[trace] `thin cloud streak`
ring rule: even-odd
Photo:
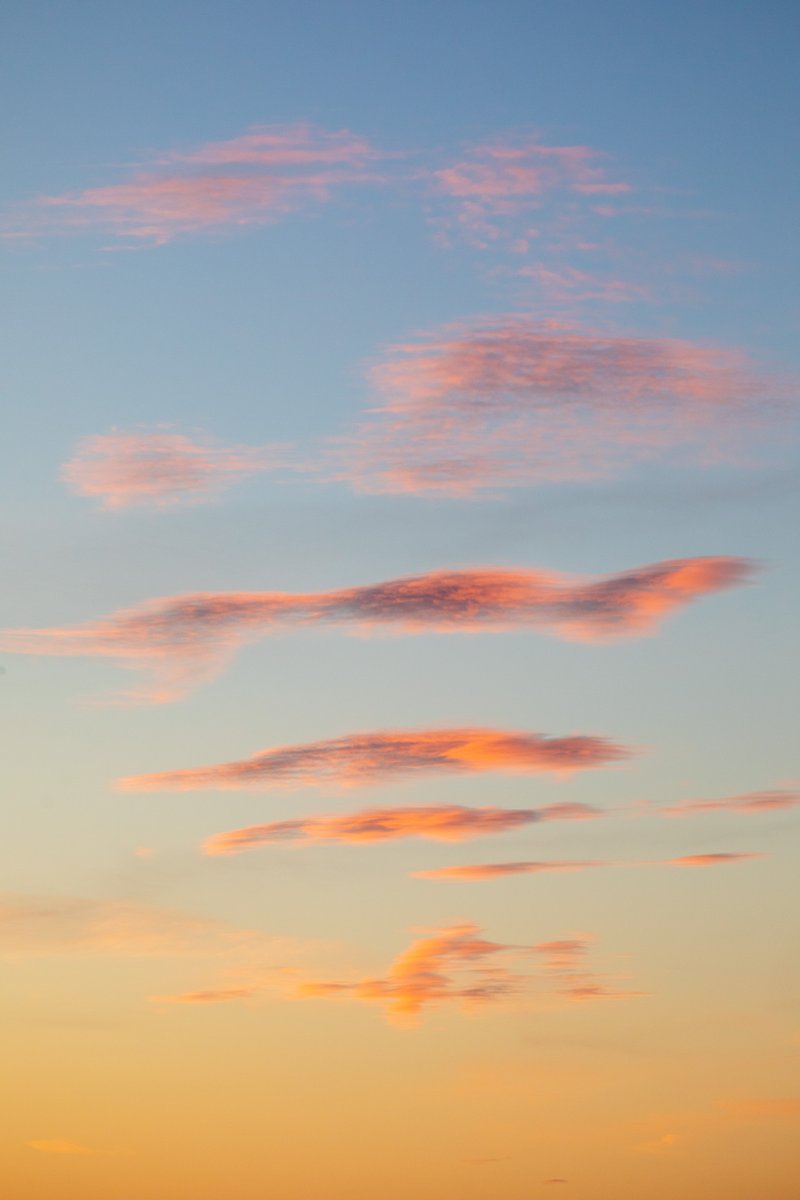
[[[117,789],[127,791],[178,791],[208,789],[314,787],[335,789],[376,784],[409,777],[481,773],[494,771],[524,774],[544,772],[561,773],[609,765],[629,758],[632,751],[601,736],[579,735],[555,738],[535,733],[475,728],[405,731],[376,731],[303,744],[270,748],[243,760],[118,779]]]
[[[365,140],[347,131],[324,131],[304,121],[289,125],[255,126],[243,135],[224,141],[207,143],[193,150],[169,150],[155,155],[120,182],[57,195],[40,196],[22,209],[15,223],[8,225],[5,236],[15,238],[84,232],[96,229],[133,244],[163,245],[177,238],[275,221],[290,214],[330,202],[337,191],[346,185],[383,182],[371,164],[382,155]]]
[[[569,640],[600,642],[652,632],[663,618],[702,597],[746,583],[755,575],[756,564],[744,558],[710,556],[663,561],[613,575],[582,579],[539,570],[487,568],[431,572],[370,585],[316,593],[248,592],[199,593],[153,600],[79,627],[0,630],[0,649],[12,653],[110,658],[129,669],[152,672],[153,685],[133,695],[156,702],[179,697],[194,685],[217,674],[241,646],[284,629],[329,626],[359,633],[378,631],[411,634],[539,629]]]
[[[710,867],[737,863],[766,857],[760,852],[719,852],[693,854],[662,861],[543,860],[472,864],[415,871],[410,874],[415,878],[460,882],[474,882],[524,874],[555,873],[569,873],[598,868],[643,867],[663,866],[670,867]]]
[[[204,849],[208,855],[229,855],[264,845],[287,842],[315,843],[328,842],[356,844],[416,837],[442,841],[460,841],[521,828],[529,824],[548,821],[589,819],[602,816],[600,811],[586,804],[565,803],[550,805],[535,809],[468,808],[456,805],[382,808],[370,809],[351,814],[328,817],[311,817],[267,823],[216,834],[205,842]]]
[[[688,799],[661,809],[661,816],[678,817],[697,815],[710,812],[731,812],[754,815],[787,810],[800,806],[800,792],[783,789],[776,789],[739,794],[715,799]]]
[[[467,497],[487,491],[559,481],[583,481],[614,476],[635,464],[670,454],[688,461],[738,461],[757,433],[769,432],[789,393],[786,380],[762,378],[741,352],[676,339],[616,336],[514,314],[506,316],[448,325],[413,342],[394,345],[370,374],[380,401],[350,434],[337,439],[330,450],[331,477],[346,481],[360,491]]]
[[[225,446],[206,437],[199,439],[176,433],[136,431],[90,436],[80,443],[75,454],[62,468],[60,477],[76,494],[99,499],[103,508],[113,510],[138,506],[163,507],[206,502],[226,487],[266,470],[284,466],[285,447],[275,446],[255,447],[239,445]]]

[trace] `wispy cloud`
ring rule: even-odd
[[[390,1019],[401,1024],[414,1024],[426,1006],[453,1003],[469,1008],[501,1002],[524,991],[537,974],[549,980],[556,991],[573,999],[612,997],[621,998],[640,994],[615,991],[585,968],[584,960],[589,944],[586,938],[567,939],[528,946],[499,943],[485,939],[476,924],[466,922],[429,931],[429,935],[416,940],[393,961],[385,976],[350,981],[310,981],[300,985],[299,994],[304,997],[329,998],[349,998],[383,1005]],[[531,971],[529,963],[538,956],[543,959],[541,971]]]
[[[232,987],[224,988],[206,989],[171,995],[152,996],[152,1002],[159,1003],[201,1005],[227,1003],[249,999],[258,995],[260,989],[256,987]]]
[[[528,135],[485,143],[466,148],[461,156],[435,170],[432,175],[433,189],[442,198],[435,219],[443,239],[456,231],[475,247],[483,249],[501,242],[537,235],[538,229],[529,229],[531,221],[553,222],[547,205],[556,203],[563,218],[574,220],[581,208],[600,197],[608,201],[631,191],[630,183],[609,175],[607,155],[585,145],[548,145],[537,136]]]
[[[610,335],[520,315],[451,324],[414,342],[396,344],[373,370],[372,379],[381,401],[349,436],[341,438],[331,450],[331,474],[364,491],[467,497],[483,491],[552,482],[613,476],[636,463],[671,453],[688,460],[718,461],[742,456],[745,438],[767,430],[788,393],[786,381],[761,377],[740,352],[673,339]]]
[[[224,488],[260,472],[285,465],[285,447],[275,446],[255,447],[239,445],[225,446],[207,437],[197,438],[178,433],[136,431],[90,436],[80,443],[74,456],[62,467],[61,478],[75,493],[99,499],[103,508],[116,509],[143,506],[165,507],[207,501]]]
[[[524,874],[555,873],[567,873],[596,868],[642,867],[662,866],[673,867],[709,867],[736,863],[763,858],[763,854],[755,852],[740,852],[732,853],[720,852],[693,854],[662,861],[546,860],[528,860],[494,863],[483,863],[454,866],[411,872],[414,878],[462,882],[474,882]]]
[[[127,791],[170,791],[308,786],[335,789],[434,774],[461,774],[497,771],[527,774],[541,772],[563,773],[607,765],[628,758],[632,751],[601,736],[578,735],[556,738],[534,733],[473,728],[404,731],[380,731],[351,734],[329,740],[271,748],[243,760],[119,779],[117,787]]]
[[[576,803],[556,803],[536,809],[468,808],[456,805],[367,809],[353,814],[284,820],[225,832],[213,836],[205,844],[206,853],[212,855],[229,855],[264,845],[289,841],[312,842],[363,843],[417,837],[443,841],[459,841],[517,829],[532,823],[557,820],[591,819],[602,815],[600,811],[588,805]]]
[[[673,817],[689,816],[709,812],[732,812],[756,815],[789,809],[800,806],[800,792],[786,789],[776,789],[739,794],[715,799],[686,799],[660,810],[662,815]]]
[[[163,245],[178,237],[271,222],[294,212],[328,203],[343,185],[377,181],[374,162],[381,154],[365,140],[347,131],[326,131],[304,121],[292,124],[256,126],[239,136],[185,150],[175,149],[157,153],[118,182],[57,195],[42,195],[22,208],[14,220],[6,224],[6,237],[17,237],[99,231],[132,244]]]
[[[432,572],[365,586],[309,594],[273,592],[197,593],[154,600],[78,627],[0,630],[0,646],[5,652],[59,656],[95,656],[113,659],[125,667],[152,672],[153,686],[135,694],[152,701],[179,697],[195,683],[215,675],[241,645],[285,628],[325,625],[360,632],[378,630],[401,633],[498,631],[525,628],[541,629],[569,639],[599,641],[644,634],[656,628],[662,618],[701,597],[748,582],[756,565],[743,558],[710,556],[666,561],[607,576],[583,579],[537,570],[486,568]]]
[[[57,1138],[55,1139],[33,1140],[26,1143],[30,1148],[43,1153],[61,1155],[68,1155],[89,1156],[97,1154],[97,1151],[68,1139]]]
[[[528,860],[496,863],[482,863],[447,867],[416,871],[411,874],[415,878],[438,880],[472,882],[522,874],[575,872],[593,868],[610,866],[614,864],[598,860],[567,860],[533,861]]]
[[[264,937],[253,931],[239,929],[224,922],[134,902],[92,899],[60,895],[30,895],[0,892],[0,956],[21,957],[79,956],[172,957],[179,955],[203,955],[245,948]]]

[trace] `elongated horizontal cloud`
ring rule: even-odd
[[[157,1003],[202,1005],[235,1002],[251,998],[258,994],[258,989],[254,987],[234,987],[224,988],[206,989],[172,995],[155,996],[150,999]]]
[[[20,211],[15,222],[7,227],[6,236],[16,237],[97,230],[140,244],[162,245],[178,237],[271,222],[298,210],[328,202],[343,185],[375,182],[374,160],[382,156],[365,140],[347,131],[325,131],[303,121],[286,125],[256,126],[239,136],[185,150],[169,150],[156,155],[121,181],[58,195],[41,196]]]
[[[743,558],[710,556],[664,561],[608,576],[580,579],[538,570],[486,568],[432,572],[370,585],[312,594],[272,592],[199,593],[153,600],[80,627],[0,630],[0,649],[6,652],[44,655],[109,657],[127,668],[149,670],[155,678],[151,689],[142,694],[153,701],[178,697],[194,683],[212,676],[242,644],[287,628],[325,625],[357,632],[376,630],[403,633],[496,631],[529,628],[542,629],[568,639],[600,641],[649,633],[664,617],[699,598],[746,582],[754,574],[755,564]]]
[[[80,443],[74,456],[62,467],[61,478],[78,495],[98,498],[105,509],[117,509],[145,505],[161,507],[207,501],[224,488],[258,473],[281,465],[282,447],[224,446],[206,437],[199,439],[174,432],[114,432],[90,437]]]
[[[428,931],[430,935],[415,940],[391,965],[385,976],[349,981],[310,981],[300,985],[299,996],[327,999],[349,998],[383,1005],[389,1018],[401,1024],[414,1024],[425,1006],[454,1002],[467,1007],[497,1003],[526,990],[532,978],[529,966],[532,959],[543,958],[542,975],[552,981],[558,991],[572,999],[586,999],[604,996],[622,997],[639,994],[616,992],[586,969],[584,962],[589,943],[587,938],[574,938],[523,946],[493,942],[483,937],[477,924],[466,922]],[[519,971],[523,963],[528,971]]]
[[[707,867],[731,864],[761,858],[762,854],[750,852],[729,853],[699,853],[678,857],[670,860],[664,865],[679,867]]]
[[[756,815],[785,810],[800,806],[800,792],[782,789],[776,789],[747,793],[712,799],[687,799],[660,810],[662,815],[675,817],[696,815],[709,812],[732,812]]]
[[[520,315],[451,324],[416,341],[395,345],[372,371],[372,379],[381,400],[348,437],[341,438],[332,451],[332,475],[364,491],[469,496],[489,489],[614,476],[631,465],[665,455],[704,461],[737,460],[758,433],[774,432],[774,419],[789,394],[786,381],[761,377],[740,352],[700,345],[677,339],[610,335]]]
[[[229,855],[264,845],[289,841],[314,842],[361,843],[413,837],[444,841],[459,841],[512,830],[543,821],[589,819],[603,815],[589,805],[574,803],[556,803],[536,809],[469,808],[453,805],[369,809],[352,814],[328,817],[312,817],[273,822],[220,833],[209,839],[204,848],[208,855]]]
[[[122,778],[117,785],[120,790],[141,791],[261,788],[303,786],[342,788],[386,782],[399,778],[439,774],[482,773],[492,771],[520,773],[562,772],[608,765],[628,757],[631,751],[600,736],[582,735],[554,738],[535,733],[473,728],[452,729],[358,733],[323,741],[267,749],[243,760],[195,768]]]
[[[575,872],[593,868],[606,867],[614,864],[598,860],[553,860],[551,861],[520,861],[472,864],[416,871],[411,874],[415,878],[451,881],[483,881],[501,877],[526,874]]]
[[[660,862],[646,861],[563,860],[523,861],[472,864],[431,869],[412,872],[412,877],[435,880],[473,882],[523,874],[556,873],[575,872],[595,868],[660,866],[679,867],[707,867],[730,864],[761,858],[763,854],[751,852],[721,852],[692,854]]]
[[[96,1154],[97,1152],[81,1144],[68,1139],[58,1138],[54,1139],[33,1140],[26,1143],[30,1148],[43,1153],[61,1155],[67,1155],[90,1156]]]

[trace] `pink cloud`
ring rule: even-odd
[[[145,505],[161,507],[208,501],[222,489],[265,470],[281,466],[282,447],[224,446],[205,436],[201,441],[182,434],[163,432],[116,432],[86,438],[79,444],[76,454],[62,468],[61,479],[79,495],[99,498],[104,509],[117,509]]]
[[[468,496],[491,489],[613,476],[637,463],[672,454],[688,460],[735,459],[745,441],[769,429],[788,394],[786,382],[760,378],[741,353],[677,339],[606,335],[519,315],[451,325],[413,342],[394,345],[371,373],[381,400],[349,437],[339,439],[332,451],[332,474],[363,491]]]
[[[629,192],[632,186],[625,181],[608,179],[604,153],[582,145],[562,146],[546,145],[538,137],[523,137],[513,141],[488,143],[468,148],[460,158],[433,171],[434,188],[445,200],[444,227],[457,229],[474,245],[483,248],[504,237],[509,223],[513,239],[520,233],[513,224],[515,218],[529,216],[554,200],[559,202],[562,212],[574,212],[586,196],[614,196]]]
[[[528,774],[542,772],[562,773],[607,765],[630,757],[631,750],[602,737],[582,735],[554,738],[535,733],[474,728],[386,731],[351,734],[323,741],[267,749],[243,760],[119,779],[117,788],[127,791],[171,791],[309,786],[335,789],[377,784],[395,779],[441,774],[465,774],[495,771]]]
[[[284,628],[328,625],[358,632],[380,630],[402,633],[495,631],[536,627],[565,638],[598,642],[650,633],[664,617],[697,599],[748,582],[756,565],[743,558],[707,556],[652,564],[612,575],[583,579],[540,570],[485,568],[433,572],[374,584],[317,593],[244,592],[191,594],[155,600],[79,627],[0,630],[0,649],[6,652],[58,656],[92,656],[110,658],[127,668],[151,671],[154,686],[141,694],[151,700],[166,700],[183,694],[191,685],[215,674],[241,645]]]
[[[535,809],[468,808],[456,805],[413,807],[374,808],[352,814],[284,820],[224,832],[213,836],[205,844],[205,852],[210,855],[229,855],[260,846],[289,841],[350,843],[357,844],[416,837],[442,841],[459,841],[512,830],[543,821],[589,819],[601,816],[600,811],[584,804],[566,803],[550,805]]]
[[[24,212],[9,236],[72,232],[96,228],[118,237],[159,246],[181,236],[274,221],[295,211],[328,202],[342,185],[377,181],[378,177],[367,166],[380,154],[363,139],[346,131],[327,132],[301,121],[292,125],[256,126],[243,135],[224,141],[208,143],[193,150],[170,150],[153,156],[143,169],[138,169],[123,181],[64,194],[38,197]]]
[[[202,1005],[235,1002],[252,998],[258,994],[258,989],[254,987],[232,987],[201,990],[172,995],[155,996],[150,999],[157,1003]]]
[[[790,790],[777,789],[757,792],[746,793],[713,799],[687,799],[660,810],[662,815],[676,817],[694,815],[706,812],[725,811],[756,815],[776,811],[781,811],[800,806],[800,792]]]

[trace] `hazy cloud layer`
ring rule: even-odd
[[[635,464],[667,455],[680,461],[716,462],[741,459],[759,433],[767,432],[788,393],[786,381],[761,377],[740,352],[668,338],[617,336],[514,314],[480,321],[455,323],[411,342],[394,345],[371,377],[381,400],[349,437],[343,437],[333,453],[332,474],[363,491],[463,497],[508,487],[613,476]]]
[[[186,150],[173,149],[153,155],[117,182],[56,195],[42,195],[19,210],[15,218],[6,224],[6,236],[16,238],[97,231],[131,244],[161,245],[181,236],[213,233],[232,228],[273,222],[294,212],[328,203],[343,186],[377,182],[374,161],[381,156],[366,140],[346,131],[326,131],[306,122],[292,124],[255,126],[240,136]]]
[[[120,790],[139,791],[260,788],[309,786],[336,789],[436,774],[460,774],[498,771],[518,773],[565,772],[608,765],[628,758],[632,751],[601,736],[582,735],[554,738],[536,733],[470,728],[405,731],[380,731],[354,734],[323,741],[267,749],[244,760],[119,779],[117,786]]]
[[[74,456],[62,468],[61,477],[75,493],[99,499],[102,508],[115,509],[143,506],[163,507],[203,502],[240,480],[281,465],[282,447],[224,446],[206,437],[200,439],[177,433],[140,431],[114,433],[89,437],[80,443]]]
[[[289,841],[310,842],[362,843],[416,837],[445,841],[458,841],[504,832],[542,821],[588,819],[602,816],[600,811],[584,804],[562,802],[535,809],[467,808],[459,805],[367,809],[353,814],[285,820],[223,832],[212,837],[205,843],[206,854],[227,855],[264,845]]]
[[[709,812],[732,812],[756,815],[789,809],[800,806],[800,792],[786,789],[776,789],[739,794],[726,797],[710,799],[687,799],[660,810],[662,815],[675,817],[696,815]]]
[[[135,957],[173,957],[177,955],[200,955],[245,948],[262,936],[252,931],[238,929],[223,922],[134,902],[90,899],[60,895],[29,895],[0,892],[0,956],[21,957],[79,956],[86,955]]]
[[[701,597],[742,584],[754,575],[755,564],[743,558],[711,556],[664,561],[608,576],[581,579],[538,570],[486,568],[432,572],[363,586],[310,594],[271,592],[197,593],[154,600],[78,627],[0,630],[0,648],[7,652],[60,656],[94,656],[110,658],[129,668],[152,672],[153,684],[135,695],[154,701],[173,700],[194,684],[217,673],[241,645],[289,627],[329,626],[359,633],[376,630],[396,633],[471,632],[535,628],[572,640],[600,641],[645,634],[656,628],[662,618]]]
[[[385,976],[350,981],[311,981],[301,985],[299,994],[305,997],[328,998],[349,998],[383,1005],[389,1018],[404,1024],[414,1023],[426,1006],[454,1002],[466,1008],[500,1002],[526,990],[537,975],[546,979],[554,990],[573,999],[584,1000],[607,997],[622,998],[640,993],[616,991],[601,978],[591,973],[584,963],[590,942],[585,938],[567,939],[527,946],[498,943],[485,939],[477,925],[467,922],[430,931],[430,935],[418,939],[392,963]],[[538,959],[542,966],[529,966]]]

